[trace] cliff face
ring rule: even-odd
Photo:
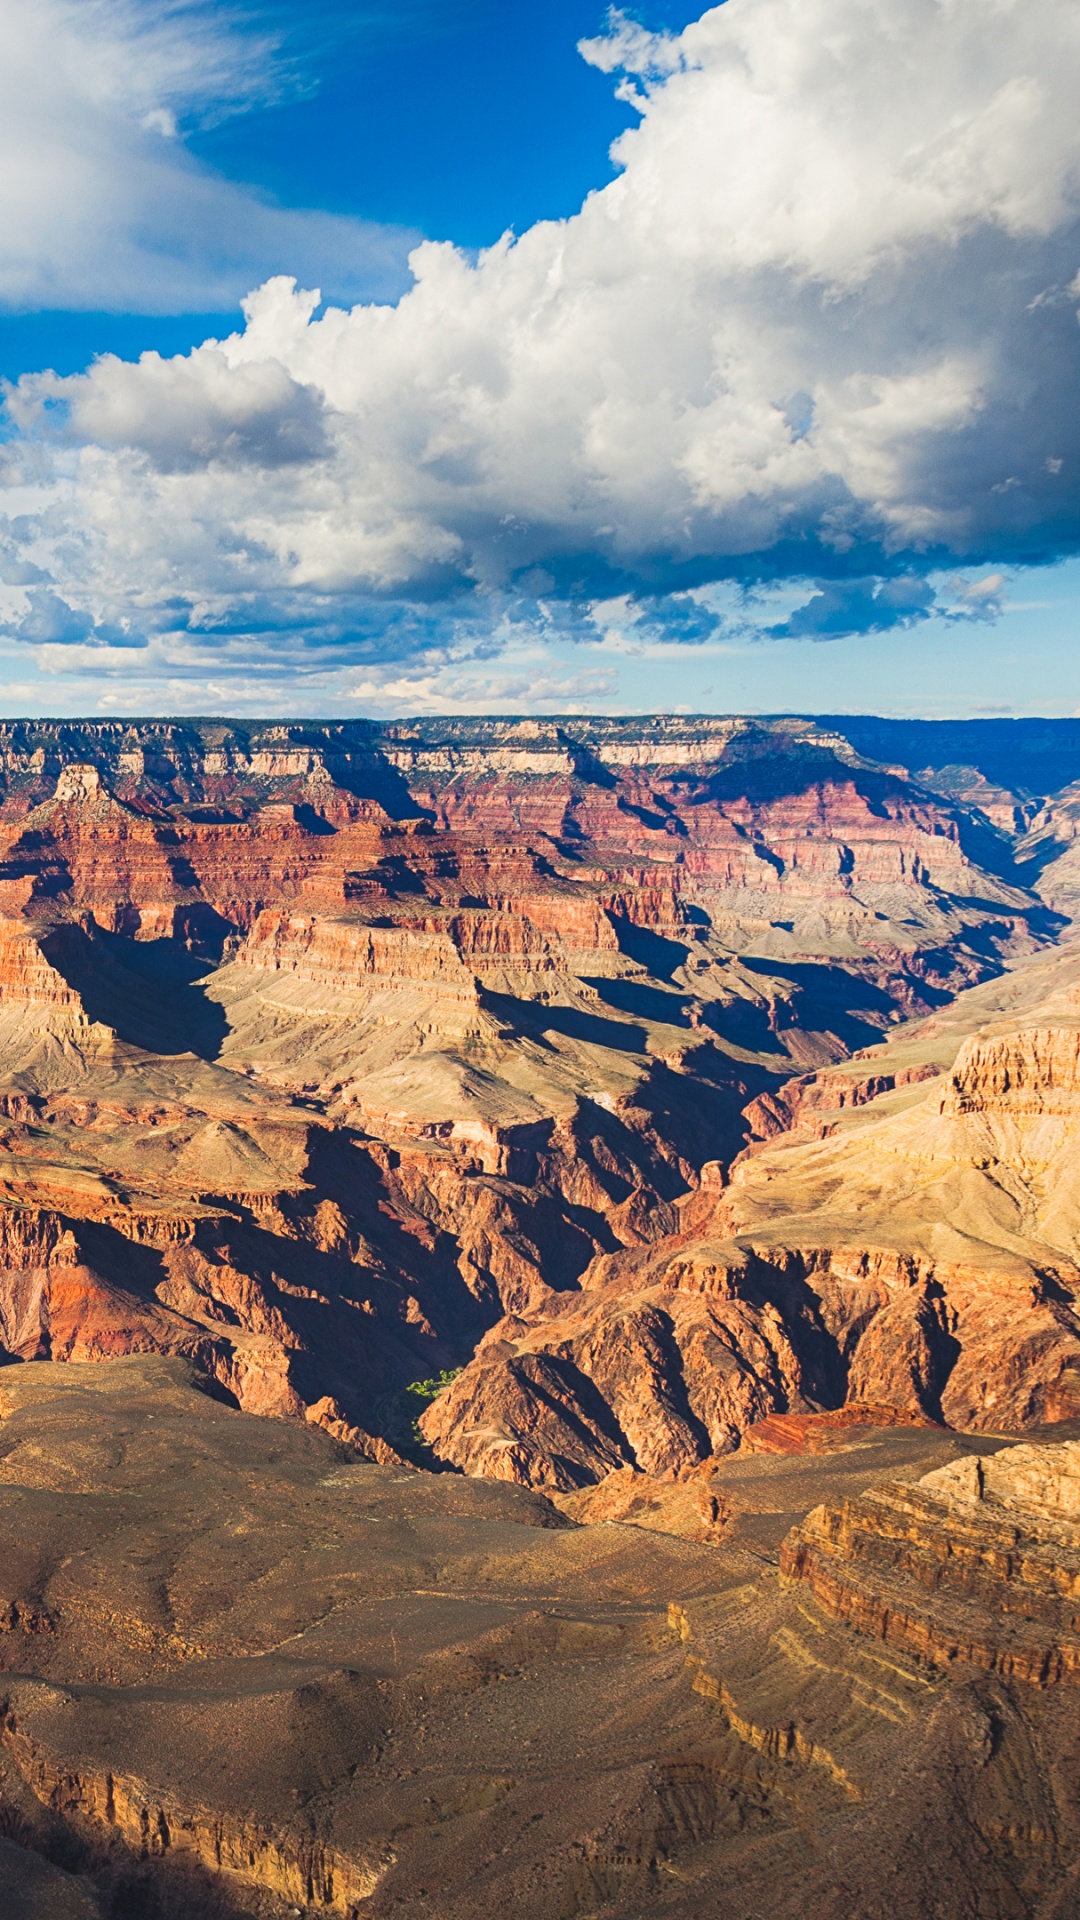
[[[1013,855],[1044,794],[1010,788],[991,762],[871,761],[841,726],[676,720],[251,727],[211,724],[0,726],[0,1495],[0,1909],[169,1920],[426,1919],[521,1911],[541,1920],[605,1911],[781,1920],[1061,1917],[1072,1910],[1080,1853],[1073,1688],[1079,1670],[1077,1448],[1039,1430],[1080,1416],[1080,952]]]
[[[0,1319],[8,1352],[71,1358],[151,1349],[197,1356],[245,1407],[320,1420],[376,1453],[415,1442],[409,1385],[477,1359],[502,1407],[495,1356],[507,1352],[530,1408],[521,1452],[512,1420],[494,1470],[465,1383],[426,1425],[427,1443],[462,1465],[563,1484],[632,1462],[666,1474],[735,1440],[749,1420],[829,1394],[788,1304],[794,1267],[751,1298],[731,1279],[722,1307],[707,1288],[646,1263],[676,1235],[715,1239],[726,1199],[714,1183],[749,1138],[828,1111],[846,1070],[854,1103],[871,1092],[847,1056],[1002,964],[1043,949],[1058,925],[1016,876],[1005,836],[971,807],[861,756],[841,732],[809,722],[658,720],[239,727],[230,723],[0,725]],[[927,1278],[890,1320],[889,1354],[916,1353],[917,1404],[941,1410]],[[51,1222],[49,1246],[23,1246],[29,1220]],[[1034,1303],[1024,1325],[1039,1342],[1052,1305]],[[519,1354],[505,1314],[528,1319]],[[533,1336],[550,1314],[559,1339]],[[584,1420],[572,1441],[553,1425]]]
[[[983,1460],[974,1455],[934,1470],[912,1486],[875,1488],[835,1510],[819,1506],[787,1537],[781,1555],[781,1571],[791,1581],[804,1583],[828,1612],[891,1646],[902,1647],[941,1666],[960,1659],[991,1673],[1035,1685],[1076,1684],[1080,1677],[1080,1442],[1020,1448]]]

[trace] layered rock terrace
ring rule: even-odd
[[[787,1537],[781,1555],[781,1571],[790,1581],[804,1583],[829,1614],[886,1643],[943,1666],[957,1661],[1037,1686],[1080,1683],[1080,1441],[1018,1447],[996,1456],[968,1456],[931,1472],[910,1486],[873,1488],[836,1509],[818,1507]]]
[[[1080,1576],[1075,1419],[1080,1410],[1080,1201],[1075,1176],[1080,1057],[1080,952],[1069,936],[1080,726],[929,730],[899,722],[666,718],[282,726],[216,722],[0,723],[0,1904],[33,1920],[432,1920],[488,1916],[854,1920],[1067,1920],[1080,1882],[1075,1716]]]

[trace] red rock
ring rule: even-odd
[[[824,1452],[836,1445],[846,1444],[854,1430],[861,1428],[932,1427],[939,1425],[915,1410],[855,1401],[831,1411],[811,1414],[771,1414],[747,1428],[742,1437],[741,1448],[751,1453],[799,1454]]]

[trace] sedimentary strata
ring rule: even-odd
[[[1045,1419],[1071,1406],[1071,1267],[1054,1236],[1023,1269],[1033,1277],[1007,1349],[990,1337],[1002,1313],[1002,1265],[874,1234],[869,1192],[848,1236],[773,1230],[803,1199],[784,1192],[789,1153],[900,1100],[930,1098],[952,1054],[951,1001],[1036,976],[1063,931],[996,800],[916,756],[876,763],[841,729],[818,722],[496,721],[290,727],[231,723],[4,723],[0,738],[0,1338],[8,1355],[76,1360],[148,1350],[187,1355],[247,1409],[316,1422],[380,1457],[427,1446],[448,1463],[559,1487],[620,1470],[675,1474],[733,1445],[750,1423],[860,1397],[967,1424]],[[467,1368],[416,1438],[410,1386]],[[995,1121],[960,1109],[939,1117],[940,1159]],[[996,1413],[964,1371],[987,1366],[1004,1397]],[[1030,1252],[1039,1236],[1025,1214],[1012,1238]]]
[[[648,1245],[677,1229],[676,1203],[744,1144],[747,1101],[783,1101],[793,1067],[813,1073],[1012,954],[1039,951],[1058,925],[1012,872],[1001,836],[902,772],[882,772],[828,728],[723,722],[487,723],[375,728],[357,722],[305,728],[199,723],[9,723],[0,728],[0,1338],[11,1356],[76,1359],[152,1349],[196,1358],[247,1408],[319,1421],[378,1452],[413,1440],[407,1385],[458,1367],[500,1318],[570,1296],[595,1258]]]
[[[819,1506],[785,1540],[780,1569],[789,1580],[805,1583],[827,1612],[888,1645],[903,1648],[939,1666],[959,1661],[1036,1686],[1080,1683],[1080,1441],[1054,1445],[1017,1447],[995,1457],[969,1456],[929,1473],[910,1487],[877,1487],[835,1509]]]
[[[679,1204],[677,1230],[642,1247],[598,1255],[575,1293],[509,1317],[485,1335],[471,1364],[424,1415],[423,1429],[437,1451],[464,1468],[562,1490],[587,1484],[616,1469],[677,1475],[738,1444],[742,1434],[767,1418],[871,1404],[967,1430],[1008,1431],[1073,1417],[1080,1409],[1080,1191],[1076,1183],[1080,954],[1068,945],[956,1000],[947,1012],[910,1026],[860,1059],[794,1082],[784,1126],[737,1158],[728,1175],[713,1167]]]
[[[853,1920],[1067,1920],[1080,1882],[1075,1735],[1077,1528],[1072,1420],[1080,1413],[1080,959],[1066,915],[1080,728],[1033,745],[1020,725],[1015,776],[971,734],[862,723],[674,719],[266,726],[208,723],[0,724],[0,1907],[41,1920],[487,1919],[492,1913]]]

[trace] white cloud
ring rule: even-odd
[[[610,7],[608,17],[607,31],[600,36],[578,41],[578,50],[587,62],[604,72],[649,77],[667,74],[679,70],[686,62],[679,36],[672,33],[656,33],[649,31],[617,8]]]
[[[1072,0],[728,0],[678,36],[647,36],[620,16],[588,58],[636,74],[642,123],[617,143],[621,174],[569,220],[543,223],[472,261],[449,245],[424,244],[411,256],[416,283],[398,304],[313,313],[314,298],[279,276],[249,299],[246,331],[177,360],[103,361],[75,380],[25,379],[11,405],[23,435],[11,472],[52,434],[64,489],[44,514],[19,520],[18,554],[98,630],[189,637],[188,645],[269,658],[326,648],[401,659],[444,646],[469,590],[496,647],[504,595],[518,587],[564,602],[699,585],[710,578],[852,574],[847,590],[819,581],[812,615],[786,630],[828,635],[863,615],[877,627],[923,619],[934,598],[915,576],[943,562],[1071,550],[1080,535],[1080,340],[1069,282],[1080,284],[1080,12]],[[414,602],[381,622],[374,595]],[[162,103],[145,89],[136,106],[144,118]]]
[[[437,657],[417,669],[403,671],[376,671],[353,678],[342,688],[345,696],[376,717],[390,717],[403,712],[419,714],[471,714],[521,711],[571,713],[609,707],[617,690],[616,675],[604,670],[544,672],[542,663],[526,655],[508,658],[496,671],[449,663]]]
[[[292,77],[274,41],[208,0],[0,0],[0,307],[53,307],[158,312],[223,310],[234,306],[255,276],[286,266],[358,298],[401,288],[407,239],[393,230],[320,212],[283,209],[195,163],[181,138],[187,129],[275,98]]]

